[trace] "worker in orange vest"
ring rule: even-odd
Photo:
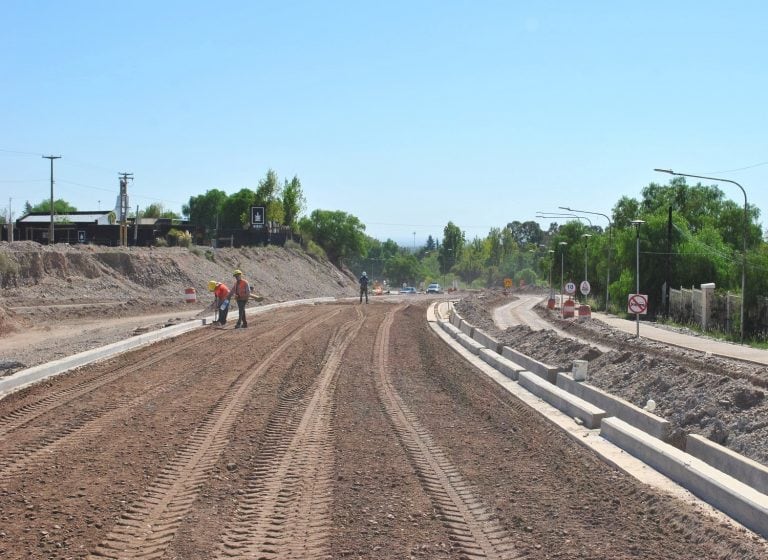
[[[215,299],[214,304],[217,314],[217,318],[213,323],[218,323],[223,327],[226,323],[229,308],[230,290],[225,284],[213,280],[209,281],[207,286],[209,291],[213,292]]]
[[[248,327],[245,307],[251,295],[251,289],[249,284],[245,278],[243,278],[241,270],[237,269],[232,273],[235,278],[235,282],[230,292],[230,298],[234,296],[236,300],[238,308],[238,319],[235,328],[246,328]]]

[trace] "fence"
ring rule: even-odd
[[[711,290],[704,290],[693,287],[689,289],[682,288],[670,290],[670,318],[677,323],[686,324],[694,324],[705,330],[712,330],[736,335],[740,333],[741,325],[741,296],[733,293],[718,294]],[[757,296],[755,305],[745,308],[745,332],[750,335],[757,335],[764,338],[768,335],[768,297]]]

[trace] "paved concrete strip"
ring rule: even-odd
[[[601,425],[601,435],[653,467],[709,503],[715,506],[758,534],[768,538],[768,496],[724,473],[696,458],[616,418],[606,418]]]
[[[202,320],[195,320],[164,328],[91,350],[86,351],[54,361],[20,371],[0,380],[0,398],[34,383],[47,378],[84,365],[100,360],[167,338],[174,337],[202,326]]]
[[[654,326],[646,322],[640,321],[640,337],[665,343],[671,345],[699,351],[703,353],[761,364],[768,365],[768,350],[758,349],[743,345],[719,341],[706,337],[693,336]],[[611,315],[592,312],[592,320],[598,320],[614,328],[630,334],[636,334],[637,325],[635,321],[624,319]]]
[[[165,339],[175,337],[192,330],[203,327],[203,319],[195,319],[140,335],[101,347],[83,352],[41,365],[19,371],[10,376],[0,379],[0,399],[11,393],[47,378],[127,351]],[[248,316],[257,315],[279,308],[310,304],[334,302],[336,299],[329,297],[297,300],[272,304],[246,309]],[[212,322],[213,314],[210,319]]]

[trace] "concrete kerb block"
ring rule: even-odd
[[[534,373],[552,384],[556,384],[558,369],[554,367],[538,361],[515,350],[507,346],[502,346],[502,356],[520,365],[526,370]]]
[[[499,342],[494,339],[489,335],[476,327],[473,332],[472,337],[475,341],[479,343],[485,347],[499,354],[501,346]]]
[[[644,462],[745,526],[768,539],[768,497],[764,494],[692,456],[640,430],[617,418],[605,418],[601,424],[601,436]]]
[[[505,376],[517,382],[520,371],[525,371],[519,366],[508,360],[492,350],[485,348],[479,352],[479,357],[484,361],[500,372]]]
[[[451,324],[457,328],[460,328],[461,323],[462,319],[460,315],[454,309],[452,312],[450,320]]]
[[[456,339],[462,346],[475,355],[479,355],[480,351],[484,349],[484,347],[462,332],[457,335]]]
[[[459,327],[462,332],[471,338],[473,335],[474,329],[475,327],[463,319],[462,319]]]
[[[460,334],[464,334],[450,322],[439,322],[441,328],[453,338],[457,338]]]
[[[768,494],[768,468],[761,464],[696,434],[689,434],[686,438],[686,452],[720,471],[727,473],[731,476],[764,494]]]
[[[548,382],[534,373],[527,371],[521,371],[518,375],[518,382],[521,386],[569,416],[579,418],[587,428],[594,429],[599,427],[605,415],[605,411],[582,399]]]
[[[572,375],[561,371],[557,376],[557,386],[578,397],[606,411],[608,416],[615,416],[626,422],[663,441],[668,441],[671,430],[671,425],[668,421],[628,402],[584,382],[576,382]]]

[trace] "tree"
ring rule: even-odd
[[[62,199],[58,199],[54,201],[54,214],[67,214],[77,212],[77,208],[71,205],[66,201]],[[25,213],[39,213],[46,212],[50,213],[50,200],[44,200],[33,206],[27,201],[25,204]]]
[[[466,282],[471,284],[475,280],[483,275],[484,264],[488,258],[483,240],[476,238],[468,245],[462,253],[459,261],[452,269]]]
[[[299,217],[306,207],[306,200],[303,193],[300,180],[295,175],[290,182],[285,181],[282,193],[282,200],[284,219],[283,223],[290,227],[295,226]]]
[[[440,272],[443,274],[449,272],[460,258],[464,247],[464,233],[450,220],[443,230],[443,241],[438,258],[440,265]]]
[[[518,222],[520,221],[513,221],[506,226],[515,242],[520,246],[531,244],[539,245],[543,240],[543,233],[538,223],[534,221]]]
[[[366,226],[356,217],[341,211],[314,210],[308,218],[302,218],[299,223],[300,231],[305,235],[323,248],[331,261],[340,266],[342,258],[364,255],[366,247],[364,231]]]
[[[262,206],[262,204],[256,204],[256,193],[250,189],[244,188],[226,198],[222,205],[220,216],[220,227],[225,228],[241,228],[249,226],[251,218],[251,206]]]
[[[384,266],[384,274],[396,285],[415,283],[420,274],[420,265],[416,256],[408,252],[404,252],[389,259]]]
[[[207,190],[205,194],[189,198],[189,204],[183,208],[184,214],[188,216],[190,223],[194,225],[203,226],[213,229],[217,227],[220,214],[227,197],[224,191],[216,189]]]

